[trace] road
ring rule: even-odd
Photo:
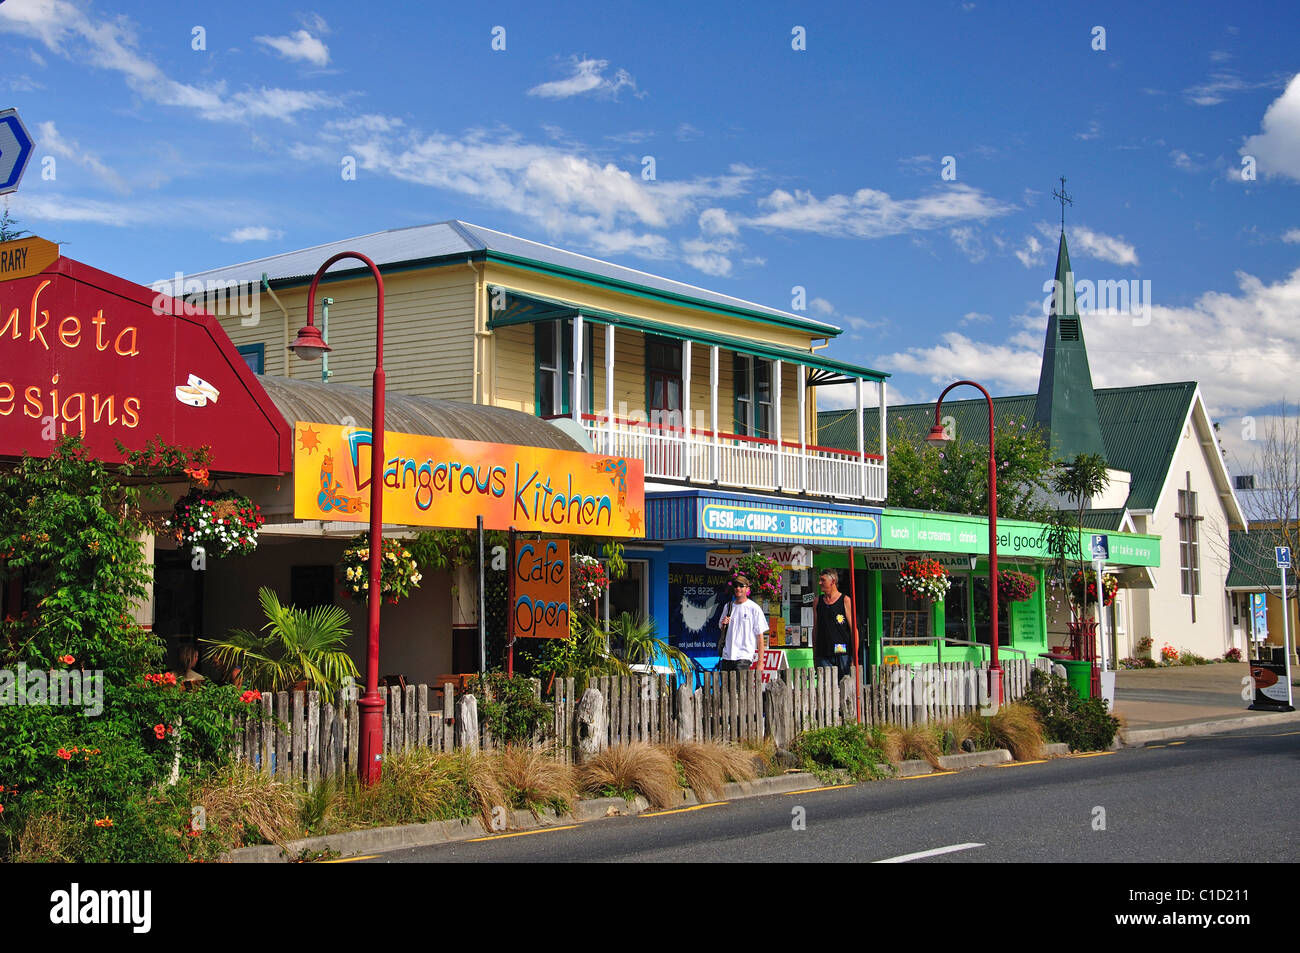
[[[1299,827],[1292,793],[1300,782],[1300,732],[1280,725],[1113,752],[757,798],[664,813],[605,819],[572,827],[397,851],[359,860],[366,863],[457,862],[880,862],[979,863],[1002,862],[1228,862],[1295,861]]]

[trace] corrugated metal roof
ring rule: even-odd
[[[390,391],[385,394],[385,431],[582,452],[583,447],[555,426],[535,416],[508,409],[433,398],[413,396]],[[371,391],[367,388],[334,383],[298,380],[268,375],[257,378],[291,426],[295,421],[342,424],[348,417],[362,427],[371,422]]]
[[[1274,547],[1287,544],[1278,531],[1253,527],[1249,533],[1233,530],[1229,532],[1230,568],[1225,584],[1227,588],[1256,588],[1262,590],[1270,587],[1276,589],[1280,586],[1280,573],[1276,565]]]
[[[619,285],[625,285],[673,297],[739,311],[757,313],[805,328],[817,336],[836,336],[841,330],[837,326],[693,285],[608,262],[458,220],[386,230],[188,275],[200,281],[259,281],[264,272],[271,281],[310,280],[321,263],[338,252],[349,250],[365,254],[380,266],[396,266],[439,258],[476,254],[499,258],[508,263],[514,259],[576,272]],[[355,271],[359,263],[345,260],[331,267],[329,274]]]
[[[1102,388],[1094,391],[1109,466],[1132,473],[1127,508],[1131,510],[1154,509],[1173,458],[1197,386],[1195,382],[1175,382],[1119,388]],[[974,440],[987,441],[987,403],[982,399],[944,402],[943,415],[954,417],[958,434]],[[856,449],[854,432],[855,410],[820,412],[818,442],[826,446]],[[934,403],[890,406],[887,413],[889,433],[894,434],[907,430],[923,439],[934,419]],[[1035,394],[994,398],[995,421],[999,426],[1012,417],[1033,419]],[[868,447],[878,446],[878,413],[864,413],[864,438]]]

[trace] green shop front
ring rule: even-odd
[[[859,599],[859,625],[864,635],[864,660],[872,665],[938,662],[986,662],[990,657],[993,634],[989,616],[988,579],[988,523],[984,517],[894,509],[881,510],[881,548],[855,552],[854,583]],[[997,634],[1000,658],[1035,658],[1058,647],[1048,632],[1049,613],[1060,613],[1065,593],[1049,586],[1047,571],[1051,562],[1045,525],[1009,520],[998,522],[998,569],[1006,586],[1010,572],[1021,574],[1014,587],[1021,598],[1012,602],[1005,588],[1001,591]],[[1159,565],[1159,537],[1128,533],[1084,534],[1080,536],[1081,552],[1091,553],[1101,537],[1101,549],[1108,552],[1104,571],[1135,579],[1129,568]],[[940,565],[950,584],[942,599],[914,598],[901,578],[913,560]],[[813,565],[841,570],[841,588],[849,589],[847,550],[826,548],[816,552]]]

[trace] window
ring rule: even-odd
[[[1255,490],[1255,475],[1239,475],[1235,477],[1235,490]]]
[[[1200,595],[1200,581],[1197,495],[1195,491],[1178,490],[1178,508],[1181,593],[1187,595]]]
[[[572,413],[571,396],[573,377],[572,357],[573,335],[573,322],[568,320],[535,323],[536,403],[537,415],[544,417],[564,416]],[[584,321],[584,340],[583,375],[586,385],[586,396],[581,409],[585,412],[591,412],[593,388],[591,325]]]
[[[650,422],[655,425],[678,427],[682,426],[682,342],[667,338],[648,335],[646,339],[646,360],[647,398]]]
[[[735,432],[740,435],[767,438],[771,437],[772,407],[771,362],[751,356],[737,353],[733,357],[733,384],[735,396]]]
[[[260,343],[237,347],[237,351],[244,359],[255,374],[264,374],[265,345]]]

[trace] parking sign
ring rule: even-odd
[[[1278,568],[1291,568],[1291,553],[1289,547],[1275,547],[1276,564]]]

